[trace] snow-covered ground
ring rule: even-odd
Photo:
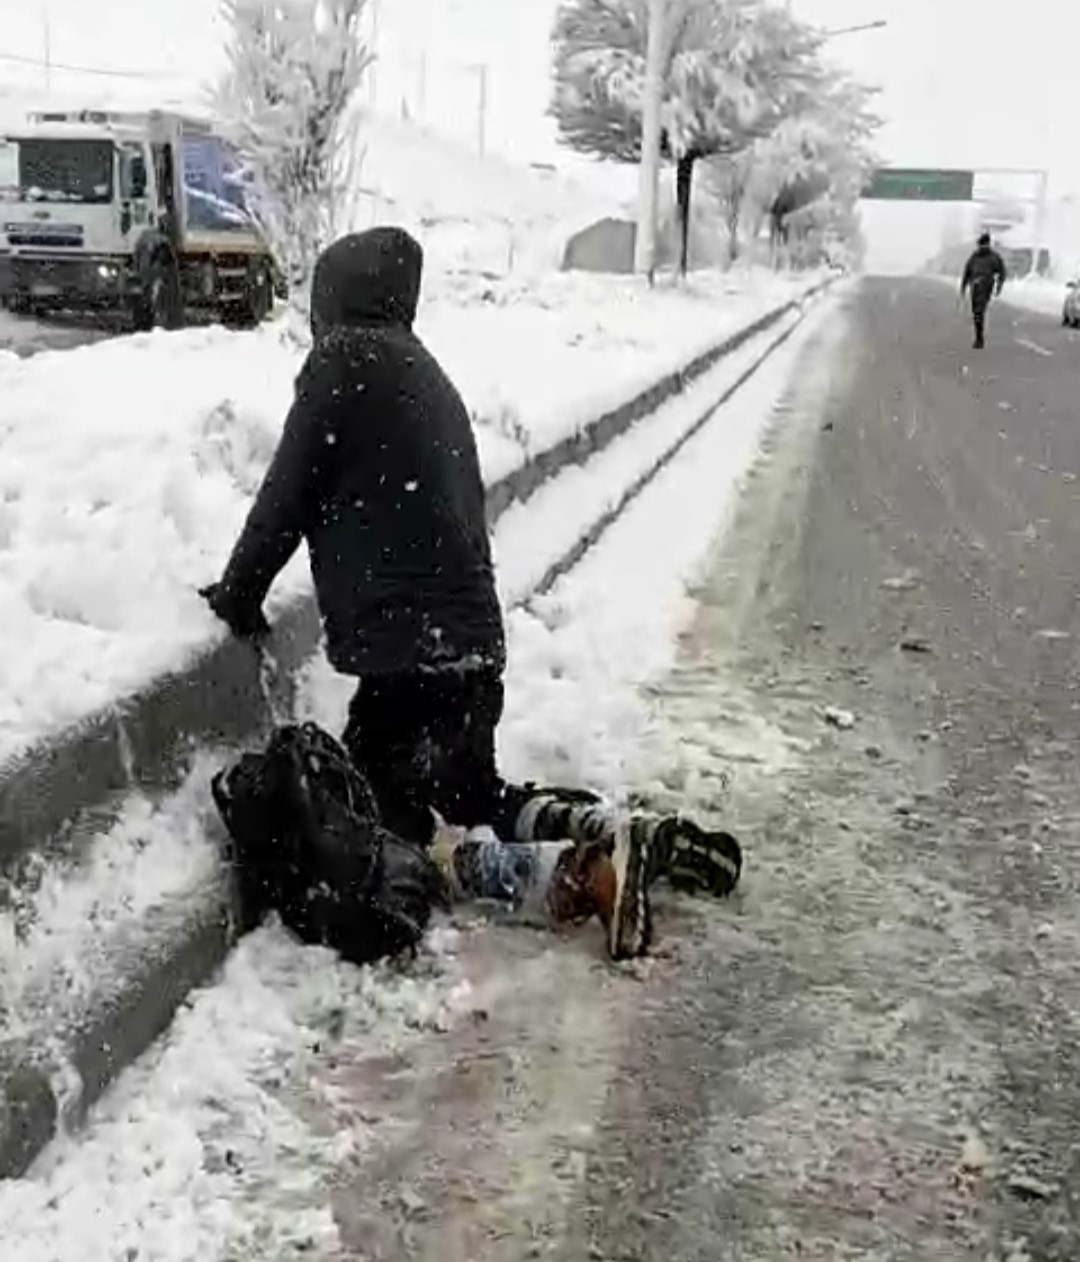
[[[627,185],[618,168],[607,177],[586,180],[511,163],[496,156],[479,157],[474,149],[411,123],[369,115],[360,124],[363,154],[352,204],[343,210],[340,228],[364,229],[378,223],[397,222],[423,239],[433,275],[460,269],[523,277],[551,272],[560,268],[566,243],[573,233],[606,215],[626,213],[622,195]]]
[[[1060,318],[1066,290],[1064,282],[1037,277],[1019,279],[1007,284],[1002,295],[1002,300],[1007,303],[1055,316]]]
[[[1064,282],[1040,277],[1023,277],[1008,281],[1003,291],[1001,299],[1004,303],[1055,316],[1060,318],[1066,290]],[[932,278],[955,289],[959,281],[954,277],[936,275]]]
[[[273,325],[249,335],[212,328],[142,335],[27,359],[0,351],[0,662],[0,762],[43,735],[85,715],[164,670],[177,667],[221,632],[194,593],[220,570],[281,429],[299,360]],[[456,379],[474,413],[485,475],[490,482],[546,447],[807,285],[809,280],[752,270],[695,277],[689,287],[661,286],[650,292],[636,280],[566,274],[488,280],[474,272],[434,272],[419,330]],[[275,593],[278,604],[307,583],[306,565],[298,558]]]
[[[230,960],[220,981],[196,997],[165,1038],[98,1105],[84,1134],[55,1143],[27,1179],[0,1185],[0,1255],[24,1262],[246,1262],[264,1258],[339,1257],[330,1194],[335,1174],[365,1143],[369,1122],[325,1094],[331,1065],[361,1060],[466,1018],[491,1001],[470,988],[467,939],[441,928],[433,934],[430,951],[412,971],[351,969],[321,951],[296,948],[280,930],[266,927],[247,939]],[[808,340],[835,309],[826,299],[780,351],[690,443],[583,561],[529,612],[520,611],[511,619],[509,688],[502,754],[510,774],[583,779],[619,794],[646,780],[662,751],[670,773],[669,739],[653,719],[643,685],[663,674],[674,660],[677,636],[693,607],[691,592],[756,454],[769,418]],[[306,711],[331,727],[338,723],[346,685],[319,666],[306,681]],[[701,769],[686,763],[681,772],[689,779]]]
[[[430,294],[446,287],[461,300],[470,298],[469,273],[477,278],[471,296],[479,295],[488,277],[513,278],[521,285],[559,269],[567,241],[577,230],[605,216],[626,214],[626,169],[594,164],[583,178],[513,164],[495,156],[480,158],[470,147],[405,121],[368,115],[360,124],[361,156],[354,173],[353,193],[340,205],[336,231],[361,230],[379,223],[397,223],[413,232],[425,243]],[[68,316],[31,319],[0,311],[0,347],[25,355],[93,343],[124,332],[123,320],[98,320]],[[105,100],[98,107],[122,104]]]
[[[215,897],[220,867],[209,827],[213,813],[208,780],[225,755],[205,749],[182,790],[162,806],[136,794],[126,804],[116,825],[84,851],[77,866],[45,864],[35,877],[28,875],[0,913],[0,1011],[9,1030],[32,1042],[56,1032],[70,1012],[76,1015],[99,1003],[125,982],[133,923],[156,940],[185,915]],[[513,506],[497,521],[493,543],[503,603],[527,636],[533,622],[518,611],[553,564],[561,560],[585,533],[621,505],[623,496],[703,420],[717,401],[767,356],[779,338],[798,325],[794,314],[748,342],[582,467],[571,468],[539,490],[527,504]],[[310,682],[304,687],[304,717],[313,717],[332,730],[342,729],[352,681],[334,676],[321,654],[309,667]],[[560,779],[581,778],[581,746],[559,731],[564,753]],[[641,660],[646,675],[655,645],[636,635],[619,661]],[[598,737],[575,723],[575,740],[605,745],[606,722],[601,720]],[[548,596],[528,603],[545,623],[558,616]],[[617,792],[619,775],[602,776],[608,789]],[[597,696],[592,712],[602,717],[604,696]],[[515,766],[515,742],[511,741],[504,755]],[[519,775],[526,778],[530,769],[517,758]]]

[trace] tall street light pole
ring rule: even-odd
[[[52,48],[50,15],[47,1],[42,8],[44,55],[44,78],[46,93],[51,92],[52,78],[51,72],[52,66]]]
[[[649,0],[646,65],[644,92],[641,159],[639,171],[638,213],[634,263],[636,272],[647,276],[651,285],[655,275],[656,238],[663,88],[663,70],[666,0]]]

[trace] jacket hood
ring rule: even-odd
[[[382,227],[344,236],[324,250],[317,261],[313,274],[311,304],[312,331],[317,338],[333,327],[364,325],[397,325],[411,327],[416,317],[423,269],[423,251],[418,242],[405,230],[394,227]]]

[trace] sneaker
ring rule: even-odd
[[[557,924],[582,924],[596,914],[603,925],[610,957],[616,961],[645,955],[652,941],[652,917],[648,889],[648,879],[651,830],[640,827],[632,818],[621,821],[614,831],[614,838],[570,844],[561,855],[548,889],[547,902],[550,915]]]
[[[733,892],[741,876],[742,852],[739,843],[731,834],[724,831],[707,831],[685,817],[671,816],[659,821],[655,830],[651,879],[665,876],[673,887],[682,891],[702,893],[717,897],[726,897]]]
[[[648,892],[652,833],[631,818],[619,822],[616,834],[614,850],[611,856],[613,883],[611,904],[606,928],[609,954],[613,960],[634,958],[645,954],[651,944],[653,931],[651,905]]]

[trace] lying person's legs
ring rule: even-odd
[[[516,904],[540,897],[557,920],[582,920],[596,913],[606,926],[612,956],[638,955],[647,948],[651,930],[647,888],[662,876],[677,887],[725,896],[736,886],[741,870],[741,850],[727,832],[707,832],[685,817],[617,812],[588,790],[506,784],[498,775],[494,736],[504,708],[501,669],[481,661],[421,672],[361,680],[353,704],[344,742],[372,784],[386,826],[411,840],[430,845],[435,835],[435,815],[463,831],[488,826],[497,839],[469,839],[441,852],[440,861],[459,887],[459,897],[495,898]]]

